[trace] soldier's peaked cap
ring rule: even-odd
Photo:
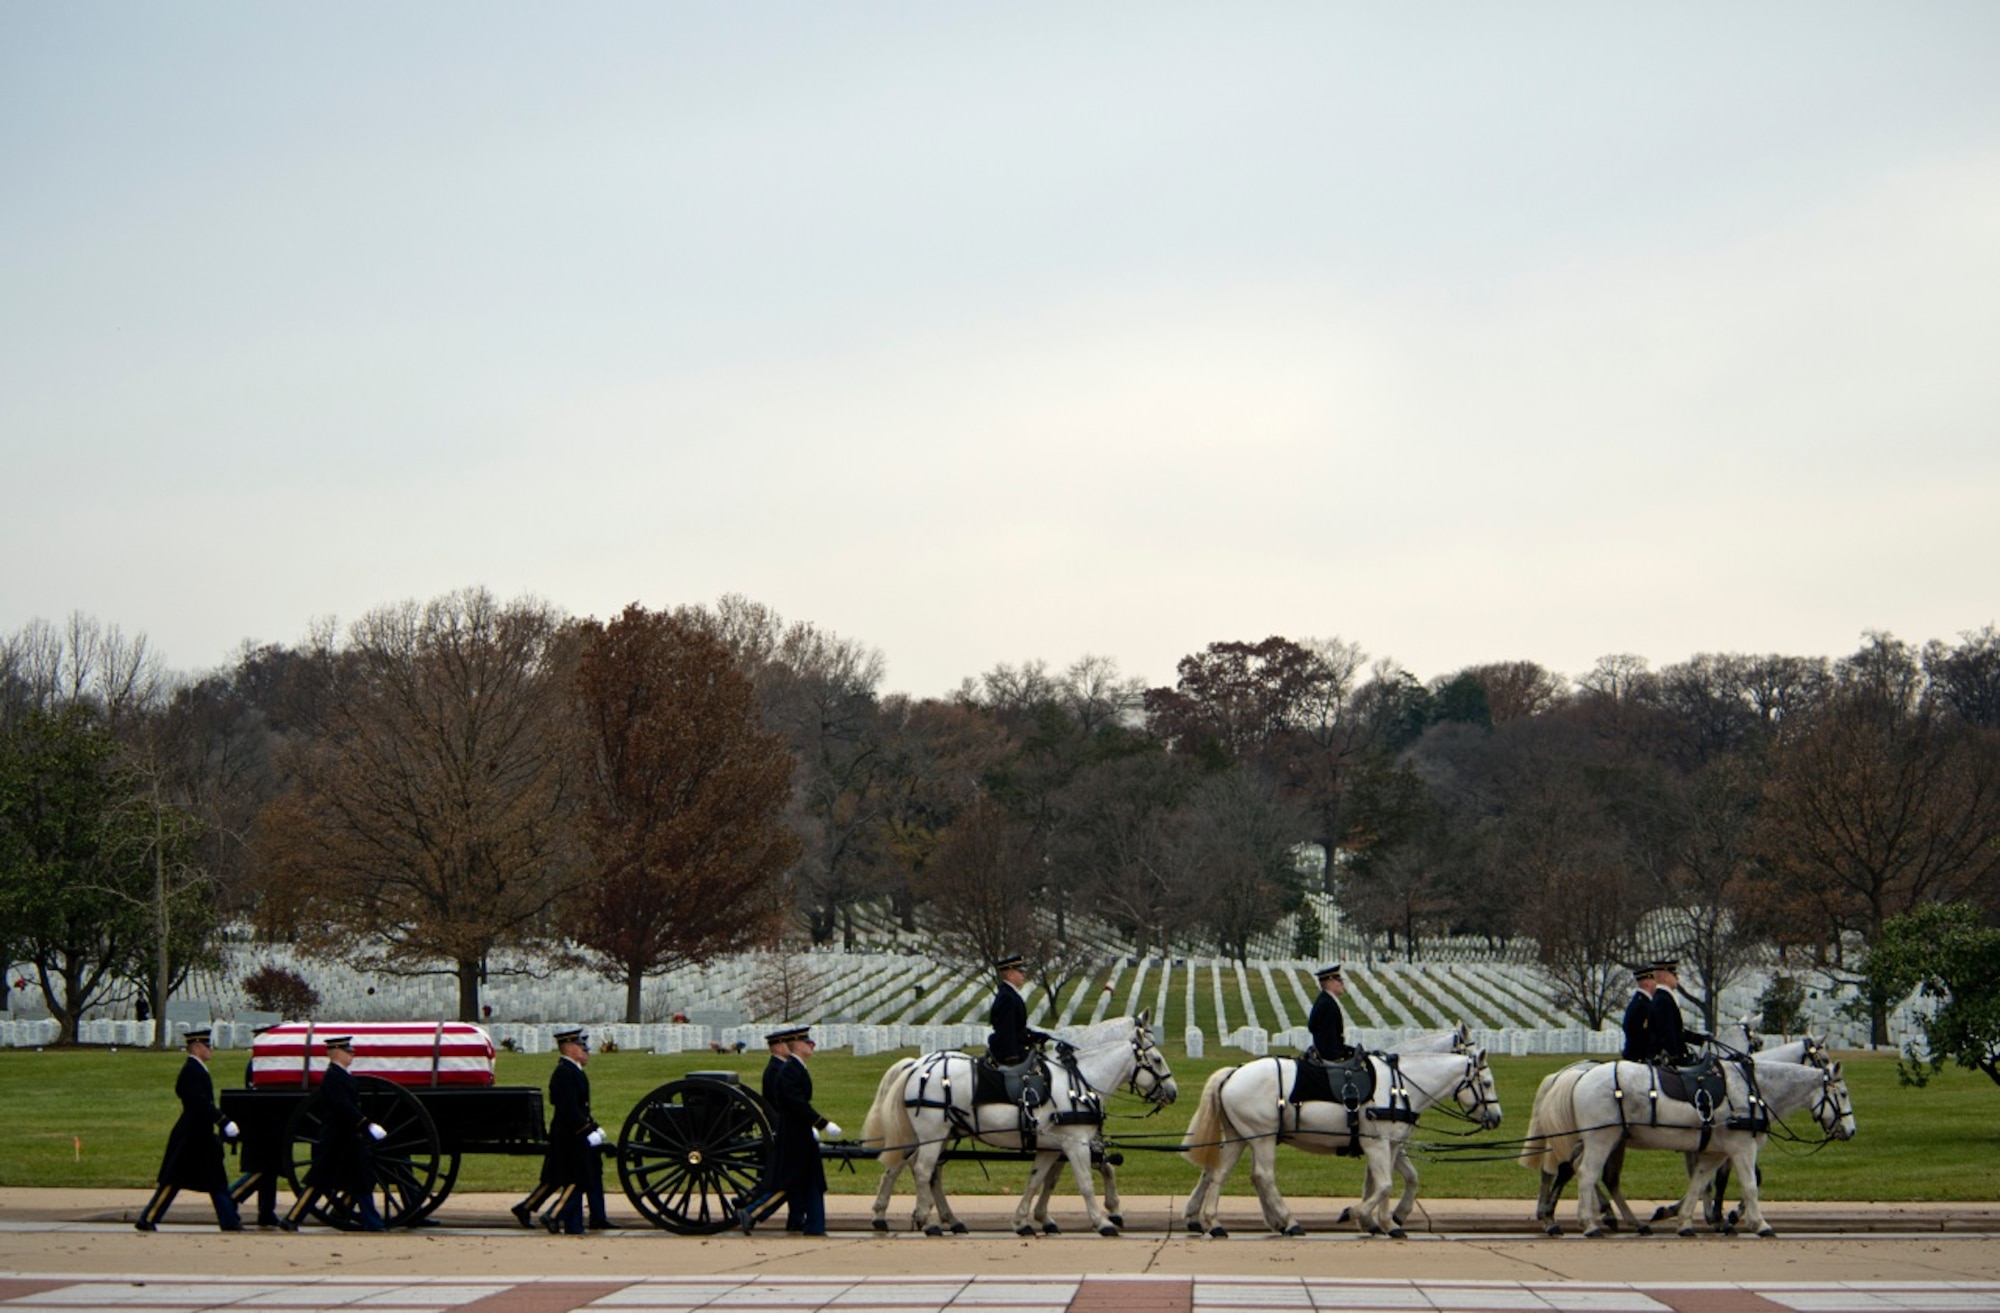
[[[1650,969],[1656,972],[1664,971],[1678,975],[1678,959],[1662,958],[1653,962]]]
[[[1321,968],[1315,974],[1316,979],[1323,982],[1329,979],[1343,979],[1343,963],[1335,963]]]
[[[190,1045],[197,1042],[204,1043],[211,1043],[211,1036],[212,1032],[210,1028],[202,1028],[198,1029],[192,1029],[184,1034],[184,1043]]]
[[[1636,980],[1643,980],[1653,978],[1655,967],[1649,963],[1631,965],[1630,969],[1634,975]]]
[[[785,1043],[809,1038],[809,1026],[795,1026],[768,1033],[765,1038],[767,1044]]]
[[[1019,954],[1009,954],[995,959],[993,965],[996,970],[1025,970],[1025,958]]]
[[[349,1036],[335,1036],[326,1038],[323,1042],[326,1048],[331,1049],[338,1048],[353,1051],[353,1038]]]
[[[587,1046],[590,1039],[586,1030],[579,1028],[557,1031],[552,1037],[556,1044],[573,1043]]]

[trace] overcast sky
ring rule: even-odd
[[[1373,4],[1303,3],[105,4],[6,0],[0,28],[0,632],[79,610],[147,636],[181,670],[223,664],[242,640],[297,642],[312,621],[476,583],[594,616],[742,594],[883,651],[891,689],[935,695],[998,663],[1104,654],[1154,684],[1212,640],[1343,636],[1428,678],[1479,661],[1528,658],[1570,675],[1617,651],[1670,663],[1702,650],[1844,655],[1869,627],[1947,641],[2000,616],[2000,4]]]

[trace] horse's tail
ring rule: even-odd
[[[1574,1086],[1580,1077],[1595,1064],[1587,1061],[1572,1064],[1545,1077],[1537,1090],[1528,1127],[1518,1159],[1522,1166],[1551,1175],[1571,1157],[1576,1145],[1577,1125],[1573,1101]]]
[[[1214,1171],[1219,1167],[1221,1143],[1228,1128],[1227,1118],[1222,1107],[1221,1090],[1237,1067],[1221,1067],[1210,1075],[1199,1099],[1196,1111],[1186,1131],[1180,1152],[1183,1158],[1204,1171]]]
[[[863,1145],[881,1150],[878,1160],[886,1171],[894,1171],[913,1150],[916,1138],[915,1129],[904,1101],[904,1094],[909,1074],[919,1061],[916,1057],[898,1059],[885,1071],[864,1121],[861,1135]]]

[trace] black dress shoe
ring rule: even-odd
[[[288,1217],[280,1220],[278,1224],[281,1230],[288,1233],[296,1233],[299,1229],[299,1222]]]
[[[275,1215],[267,1214],[258,1216],[255,1224],[260,1228],[276,1228],[281,1226],[283,1220]]]
[[[522,1227],[532,1229],[535,1224],[532,1211],[525,1203],[512,1206],[510,1210],[513,1216]]]
[[[594,1231],[603,1231],[625,1229],[622,1225],[607,1219],[601,1219],[588,1223],[588,1229]]]
[[[155,1223],[143,1220],[139,1220],[134,1223],[135,1228],[137,1231],[149,1233],[158,1231]]]
[[[559,1234],[561,1230],[561,1220],[557,1213],[551,1211],[543,1216],[543,1224],[548,1233],[552,1235]]]
[[[244,1232],[245,1226],[240,1222],[232,1224],[220,1224],[219,1229],[224,1232]]]

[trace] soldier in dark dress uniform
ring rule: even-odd
[[[222,1115],[216,1104],[213,1083],[206,1065],[212,1051],[210,1029],[189,1030],[185,1038],[187,1056],[176,1079],[175,1092],[182,1110],[173,1128],[158,1175],[158,1188],[134,1225],[142,1232],[153,1232],[182,1188],[199,1190],[211,1197],[220,1229],[227,1231],[244,1230],[225,1170],[222,1141],[236,1139],[239,1129]]]
[[[588,1034],[581,1030],[567,1030],[554,1036],[560,1057],[549,1084],[550,1120],[541,1183],[555,1195],[542,1221],[550,1233],[582,1234],[585,1230],[584,1203],[594,1183],[601,1193],[603,1164],[599,1150],[608,1137],[593,1119],[590,1103],[590,1089],[585,1067],[589,1060]]]
[[[994,966],[1001,977],[990,1012],[989,1057],[997,1065],[1012,1066],[1026,1061],[1030,1044],[1043,1042],[1048,1037],[1028,1027],[1028,1009],[1019,988],[1026,982],[1025,961],[1020,955],[1009,955],[995,960]]]
[[[1657,983],[1653,965],[1634,966],[1635,991],[1624,1012],[1623,1021],[1624,1044],[1621,1055],[1624,1060],[1650,1064],[1657,1051],[1657,1036],[1653,1022],[1653,1001]]]
[[[283,1230],[296,1231],[316,1201],[325,1196],[335,1208],[352,1208],[363,1231],[381,1231],[386,1228],[372,1197],[376,1186],[372,1147],[386,1135],[382,1127],[368,1120],[360,1104],[357,1082],[348,1069],[353,1061],[353,1037],[339,1036],[324,1041],[328,1062],[319,1091],[320,1133],[315,1142],[303,1192],[280,1224]]]
[[[256,1224],[261,1228],[279,1228],[282,1219],[277,1210],[277,1190],[279,1177],[285,1168],[284,1154],[276,1139],[254,1136],[241,1142],[240,1167],[242,1174],[232,1187],[232,1197],[240,1206],[254,1194],[256,1198]],[[272,1027],[267,1025],[253,1029],[253,1036],[261,1035]],[[245,1088],[253,1088],[250,1072],[246,1066]]]
[[[1353,1056],[1353,1049],[1346,1043],[1344,1033],[1344,1017],[1337,1000],[1345,991],[1343,964],[1336,963],[1322,968],[1315,974],[1322,991],[1315,999],[1308,1018],[1307,1027],[1313,1039],[1313,1051],[1322,1062],[1340,1061]]]
[[[841,1128],[812,1108],[813,1086],[806,1062],[816,1047],[806,1026],[776,1031],[766,1037],[772,1055],[763,1075],[762,1095],[777,1117],[766,1169],[764,1187],[744,1204],[739,1220],[746,1235],[782,1201],[788,1206],[787,1229],[809,1236],[825,1236],[825,1179],[816,1131],[839,1137]]]
[[[1678,987],[1677,960],[1662,960],[1652,964],[1657,986],[1652,997],[1653,1029],[1656,1040],[1656,1061],[1665,1065],[1686,1066],[1693,1062],[1693,1057],[1686,1046],[1689,1040],[1705,1043],[1711,1038],[1702,1031],[1686,1029],[1674,991]]]

